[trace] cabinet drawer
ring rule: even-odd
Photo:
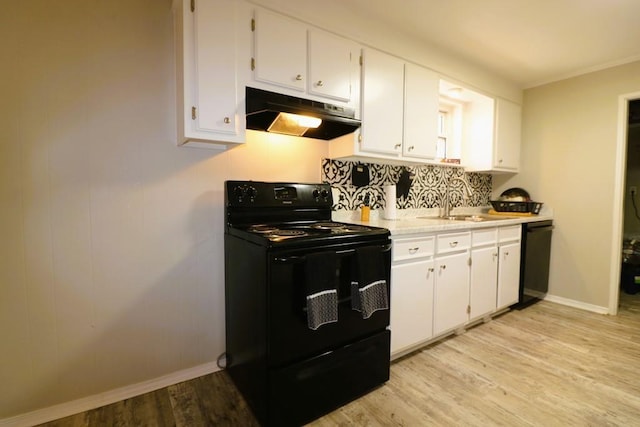
[[[500,227],[498,230],[498,238],[499,242],[512,241],[521,239],[521,225],[517,225],[513,226]]]
[[[473,247],[494,244],[497,242],[497,228],[489,228],[487,229],[473,230],[471,239]]]
[[[398,261],[433,256],[434,252],[434,236],[425,237],[395,240],[394,239],[392,248],[393,257],[393,261]]]
[[[471,238],[471,234],[467,231],[468,232],[454,233],[443,234],[437,236],[437,241],[436,250],[438,254],[458,251],[468,249],[470,246]]]

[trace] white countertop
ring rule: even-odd
[[[352,211],[333,211],[332,219],[336,221],[386,228],[391,232],[392,236],[396,236],[423,233],[472,229],[511,225],[553,219],[552,210],[543,208],[539,215],[506,217],[501,215],[493,215],[492,219],[480,221],[454,220],[449,220],[434,218],[438,216],[438,209],[426,209],[416,210],[410,209],[397,211],[397,219],[393,220],[383,219],[381,210],[371,210],[369,221],[360,221],[360,210]],[[487,215],[487,208],[457,208],[452,211],[452,215],[474,214]]]

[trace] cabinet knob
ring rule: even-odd
[[[300,74],[296,75],[295,79],[296,81],[300,81],[302,80],[302,76],[303,75]]]
[[[419,250],[419,247],[415,247],[413,248],[409,248],[409,253],[413,255],[414,254]]]
[[[454,248],[455,247],[459,244],[458,243],[457,241],[454,241],[449,243],[450,247]]]
[[[323,86],[323,82],[324,81],[320,80],[316,83],[316,86],[321,87]]]
[[[412,151],[414,148],[413,144],[412,146],[410,146],[408,147],[408,151]]]
[[[429,267],[428,270],[429,273],[433,273],[434,272],[434,268],[433,267]]]
[[[225,124],[229,124],[231,121],[229,117],[224,117],[224,119],[223,120]]]
[[[440,265],[440,269],[442,270],[445,270],[446,269],[446,265],[442,264],[444,265]]]
[[[400,148],[401,146],[401,144],[395,144],[394,146],[394,150],[395,148],[396,150]]]
[[[503,159],[498,159],[498,163],[502,163],[503,161]]]

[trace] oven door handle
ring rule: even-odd
[[[305,261],[307,257],[303,256],[291,256],[289,257],[277,257],[274,259],[276,262],[283,263],[300,263]]]
[[[306,256],[290,256],[288,257],[276,257],[274,261],[281,263],[300,263],[306,261]],[[348,249],[344,250],[340,250],[335,252],[338,256],[342,257],[350,255],[355,254],[356,249]],[[380,245],[381,252],[388,252],[391,248],[392,244]]]

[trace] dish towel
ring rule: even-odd
[[[356,261],[355,276],[351,283],[351,295],[352,309],[361,312],[363,319],[369,318],[375,311],[388,309],[389,305],[388,290],[386,278],[386,272],[383,254],[378,247],[364,247],[356,250]]]
[[[306,255],[305,273],[306,293],[307,320],[308,328],[314,330],[325,324],[338,322],[338,304],[337,281],[336,270],[337,272],[337,255],[333,252],[321,252]]]

